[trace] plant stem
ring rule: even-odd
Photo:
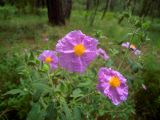
[[[52,79],[50,75],[50,71],[48,71],[48,76],[49,82],[52,88],[54,87]]]
[[[42,97],[41,96],[40,101],[41,103],[44,108],[46,109],[47,106],[44,101]]]
[[[95,93],[96,93],[96,91],[92,91],[94,92],[89,93],[82,97],[76,100],[79,101]]]
[[[130,50],[130,44],[128,48],[125,52],[125,55],[123,57],[121,62],[118,67],[118,71],[119,71],[124,62],[124,61],[128,54],[129,48]],[[133,34],[129,42],[131,44],[132,41],[136,32],[136,29],[133,33]]]

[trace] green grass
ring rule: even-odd
[[[21,45],[25,44],[26,48],[31,45],[32,48],[37,47],[44,46],[43,39],[48,36],[53,44],[60,38],[70,31],[75,30],[80,30],[86,34],[89,35],[94,36],[97,31],[99,31],[111,41],[119,42],[123,41],[127,41],[126,36],[127,33],[132,32],[133,29],[131,29],[130,24],[125,20],[121,23],[123,24],[118,24],[118,20],[120,16],[120,14],[118,13],[114,13],[108,12],[105,16],[103,20],[101,20],[101,17],[102,13],[98,12],[95,19],[93,26],[89,26],[91,12],[88,13],[82,10],[80,11],[76,10],[72,11],[72,15],[69,22],[68,20],[66,24],[67,25],[59,27],[57,26],[51,27],[48,23],[47,14],[46,9],[44,9],[41,15],[27,15],[17,14],[15,8],[13,7],[8,6],[6,7],[1,7],[0,10],[2,13],[0,17],[1,21],[0,22],[0,42],[2,46],[10,46],[11,43],[12,46],[18,47],[19,43]],[[159,33],[158,28],[159,23],[157,22],[156,22],[158,25],[151,25],[153,26],[151,30],[150,32],[149,30],[149,36],[152,40],[157,42],[160,41]],[[104,41],[104,44],[106,44],[104,40],[103,39],[99,39],[99,41]],[[8,13],[8,15],[6,18],[6,13]],[[52,48],[54,47],[49,46]]]
[[[101,14],[99,12],[94,22],[94,25],[92,26],[89,25],[89,18],[85,17],[87,12],[83,11],[78,11],[74,10],[70,19],[70,21],[67,21],[66,25],[60,27],[56,26],[52,27],[48,25],[47,14],[46,12],[46,14],[42,16],[26,15],[20,15],[12,14],[9,18],[0,20],[0,39],[1,45],[6,46],[10,46],[11,43],[13,45],[11,46],[19,47],[15,44],[21,44],[19,45],[25,44],[29,46],[31,45],[29,44],[36,43],[33,45],[34,47],[41,46],[42,43],[43,45],[43,37],[48,36],[53,43],[54,43],[60,38],[70,31],[75,30],[80,30],[86,34],[93,36],[96,32],[97,31],[101,31],[104,36],[106,36],[112,40],[118,41],[123,40],[124,40],[125,35],[129,30],[130,29],[125,26],[118,25],[117,20],[116,14],[112,13],[107,13],[105,18],[103,20],[99,19],[101,18]]]
[[[77,10],[72,11],[72,15],[69,22],[68,20],[65,26],[58,27],[58,26],[51,27],[48,23],[46,10],[43,10],[46,12],[39,16],[33,15],[18,15],[14,12],[10,13],[10,14],[9,18],[3,19],[2,15],[1,17],[0,26],[0,42],[2,46],[6,46],[6,49],[11,44],[16,47],[16,44],[25,44],[26,48],[27,48],[27,46],[39,47],[42,43],[44,46],[43,41],[44,37],[48,36],[53,43],[54,43],[60,38],[70,31],[75,30],[80,30],[86,34],[89,35],[94,36],[94,34],[98,31],[102,32],[102,34],[108,38],[109,38],[109,41],[121,42],[122,41],[127,41],[126,36],[126,34],[134,30],[130,28],[130,24],[125,19],[120,26],[120,24],[118,24],[119,13],[107,13],[104,19],[102,21],[101,18],[102,13],[98,12],[95,19],[93,26],[89,25],[90,20],[90,16],[88,16],[92,13],[87,13],[84,11],[75,11]],[[160,41],[159,33],[160,32],[154,29],[154,31],[149,31],[149,36],[152,40],[157,42]],[[103,38],[98,40],[103,41]],[[5,10],[3,10],[3,11],[5,15]],[[2,7],[0,10],[2,11]],[[6,9],[9,10],[10,8]],[[154,28],[156,27],[151,27]]]

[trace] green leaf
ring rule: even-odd
[[[43,89],[37,89],[35,93],[33,95],[33,101],[36,102],[39,100],[43,92]]]
[[[77,107],[76,106],[73,110],[74,120],[81,120],[81,112],[79,108]]]
[[[46,72],[50,69],[49,68],[48,64],[46,64],[44,63],[41,69],[41,71]]]
[[[89,87],[87,86],[91,85],[92,81],[88,80],[84,81],[86,82],[82,82],[78,84],[78,87]]]
[[[60,116],[60,120],[66,120],[64,113],[61,113]]]
[[[32,107],[27,117],[27,120],[44,120],[44,116],[45,112],[42,110],[41,109],[40,104],[36,103],[33,103]]]
[[[32,84],[34,88],[39,89],[49,90],[50,91],[51,90],[50,86],[45,83],[40,82],[36,82],[35,84],[35,82]]]
[[[124,17],[128,18],[130,16],[129,13],[125,12],[123,14]]]
[[[56,120],[57,118],[57,113],[56,106],[54,102],[50,102],[47,108],[46,113],[45,120]]]
[[[114,60],[110,59],[106,62],[106,66],[111,67],[112,67],[113,63],[113,61]]]
[[[20,89],[13,89],[9,91],[4,94],[5,95],[10,95],[8,94],[12,95],[19,94],[24,95],[25,94],[24,91],[23,91]]]
[[[79,89],[75,89],[72,94],[71,97],[76,98],[82,96],[83,96],[82,91],[78,88]]]
[[[42,82],[36,82],[35,84],[35,81],[32,85],[34,89],[40,90],[41,88],[41,92],[44,92],[42,93],[36,93],[39,94],[44,94],[51,93],[53,89],[47,84]]]
[[[29,62],[28,60],[28,65],[33,65],[31,66],[36,65],[36,61],[34,60],[30,60]]]
[[[65,115],[66,119],[64,120],[73,120],[72,116],[71,111],[68,106],[66,102],[63,104],[63,108]]]
[[[140,21],[138,19],[135,24],[136,27],[141,27],[142,25]]]
[[[119,52],[117,49],[111,48],[109,50],[112,54],[114,56],[118,54]]]
[[[142,24],[143,29],[148,29],[151,25],[151,23],[147,21]]]
[[[138,71],[138,66],[135,64],[131,66],[131,68],[132,72],[137,73]]]

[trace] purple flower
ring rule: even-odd
[[[129,42],[125,42],[127,43],[122,43],[122,45],[120,46],[127,48],[129,48],[130,44]]]
[[[141,51],[137,49],[135,45],[131,44],[128,42],[124,43],[123,42],[121,46],[126,48],[130,48],[130,50],[132,50],[135,55],[140,55],[141,53]]]
[[[141,51],[137,49],[135,50],[134,51],[135,56],[136,55],[140,55],[141,53]]]
[[[103,49],[99,48],[97,51],[97,55],[101,57],[102,59],[107,60],[109,59],[109,56],[107,54]]]
[[[79,30],[74,30],[76,31],[72,31],[69,33],[64,37],[60,40],[58,42],[56,46],[56,50],[59,54],[59,62],[60,66],[66,69],[71,72],[78,72],[83,73],[86,69],[87,67],[90,63],[92,61],[96,58],[96,54],[98,41],[95,39],[89,36],[87,36],[84,34]]]
[[[42,61],[50,65],[50,68],[53,70],[57,68],[58,61],[58,57],[56,56],[56,52],[49,50],[45,50],[39,55],[38,60]]]
[[[111,100],[113,104],[117,105],[126,100],[128,95],[128,87],[126,83],[127,82],[126,78],[124,78],[122,74],[121,74],[117,71],[114,70],[110,68],[106,68],[102,67],[104,68],[100,68],[98,75],[98,82],[97,89],[103,94]]]

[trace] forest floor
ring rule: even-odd
[[[130,23],[127,22],[127,19],[124,19],[121,24],[118,24],[118,20],[121,16],[117,13],[107,13],[103,19],[101,21],[101,13],[98,13],[95,18],[95,20],[92,26],[90,24],[90,15],[83,11],[76,11],[76,10],[72,12],[72,15],[69,21],[67,21],[65,26],[53,26],[53,27],[48,24],[47,16],[46,12],[41,15],[18,15],[10,13],[7,17],[3,12],[0,17],[1,21],[0,22],[0,51],[4,51],[9,50],[14,51],[21,51],[21,49],[29,49],[27,48],[36,49],[45,49],[49,44],[49,48],[54,49],[54,45],[57,41],[67,33],[73,30],[80,30],[84,33],[91,36],[96,37],[96,35],[100,36],[102,38],[98,38],[101,43],[106,44],[106,40],[112,42],[119,43],[119,44],[124,41],[127,41],[127,34],[134,31],[134,27],[131,27]],[[160,29],[159,21],[155,23],[154,23],[150,29],[150,31],[147,31],[151,40],[155,42],[154,45],[160,46],[160,39],[159,35]],[[48,42],[45,41],[45,38],[49,38]],[[137,39],[133,42],[136,43]]]

